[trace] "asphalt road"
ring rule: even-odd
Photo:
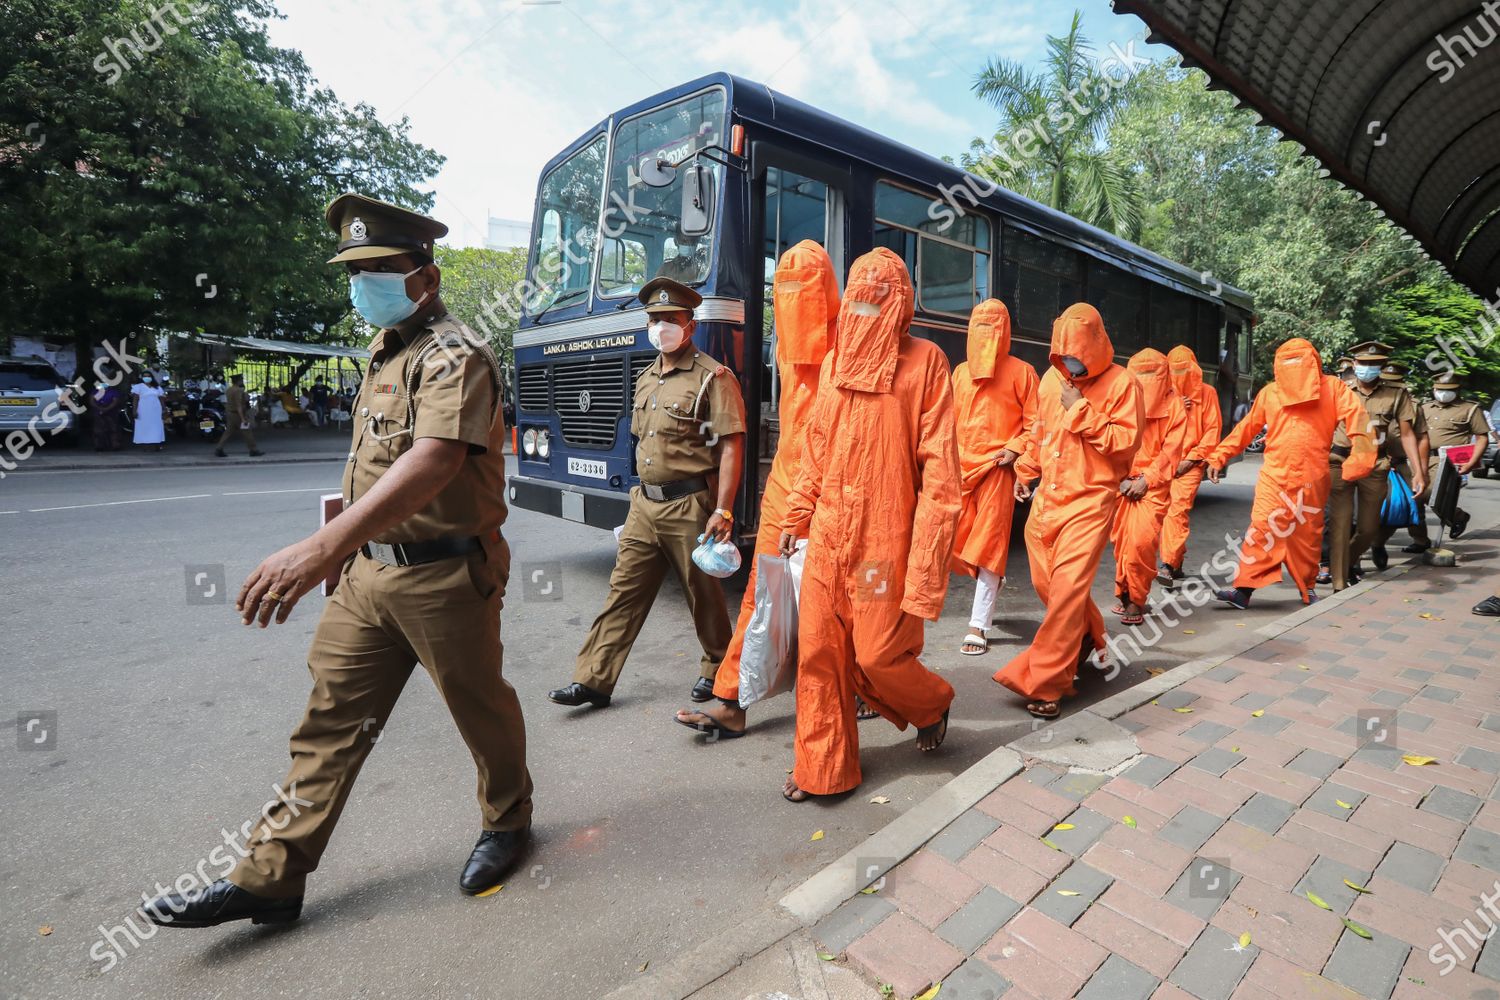
[[[506,526],[515,574],[503,618],[507,674],[524,702],[536,790],[535,850],[502,892],[481,900],[460,896],[455,879],[478,831],[473,765],[429,680],[418,670],[365,769],[309,892],[302,921],[286,929],[165,930],[139,941],[118,930],[143,892],[199,868],[223,835],[262,809],[287,767],[287,734],[300,716],[310,683],[302,666],[321,598],[309,596],[287,624],[264,632],[242,628],[225,598],[262,556],[314,528],[318,493],[337,489],[339,462],[93,472],[18,472],[0,483],[0,602],[6,620],[1,714],[56,713],[1,749],[4,925],[0,929],[0,996],[133,998],[597,996],[766,905],[994,748],[1033,729],[1015,699],[988,679],[1040,617],[1018,540],[1001,602],[1001,630],[1013,638],[976,659],[957,655],[973,584],[955,577],[944,619],[928,627],[928,660],[959,689],[949,737],[941,753],[917,754],[912,738],[877,720],[863,725],[865,785],[841,801],[790,806],[777,794],[791,760],[792,699],[784,697],[753,713],[751,737],[712,745],[670,721],[695,676],[696,643],[676,584],[667,584],[609,710],[564,710],[545,701],[545,690],[568,681],[577,649],[605,594],[615,546],[610,533],[515,510]],[[1249,614],[1205,607],[1112,679],[1086,677],[1078,706],[1212,648],[1225,633],[1272,619],[1297,606],[1291,588],[1263,592]],[[1255,463],[1236,465],[1229,483],[1202,492],[1189,557],[1195,566],[1244,528]],[[1481,523],[1500,515],[1500,488],[1477,480],[1466,502]],[[548,563],[559,575],[553,595],[524,600],[519,576]],[[1095,598],[1111,599],[1108,559]],[[219,566],[224,586],[203,597]],[[31,742],[49,724],[42,748]]]

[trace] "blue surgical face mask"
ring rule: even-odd
[[[405,290],[405,280],[420,271],[422,265],[405,274],[360,271],[350,277],[350,299],[354,307],[365,320],[375,327],[385,329],[393,327],[409,317],[417,310],[419,303],[410,299]]]
[[[1381,372],[1381,366],[1377,365],[1359,365],[1357,364],[1354,369],[1356,377],[1359,381],[1368,383],[1378,380]]]
[[[1079,359],[1072,356],[1064,356],[1061,360],[1064,367],[1070,376],[1076,378],[1081,377],[1087,373],[1087,366]]]

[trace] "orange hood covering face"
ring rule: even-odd
[[[1113,362],[1113,348],[1099,313],[1094,307],[1085,303],[1075,303],[1064,311],[1054,323],[1049,359],[1051,363],[1065,379],[1073,379],[1062,362],[1064,356],[1074,356],[1086,366],[1086,374],[1079,378],[1094,378],[1106,371]]]
[[[1127,364],[1127,368],[1138,380],[1142,388],[1145,415],[1153,420],[1168,416],[1172,389],[1169,377],[1167,357],[1155,349],[1147,348],[1134,355]]]
[[[774,277],[774,311],[778,365],[820,365],[833,345],[840,303],[836,274],[830,257],[821,245],[811,239],[802,241],[785,251],[777,265]]]
[[[1177,394],[1188,400],[1195,399],[1198,391],[1202,384],[1202,370],[1192,349],[1184,345],[1174,346],[1167,356],[1172,385]]]
[[[1315,347],[1307,339],[1293,338],[1280,346],[1275,353],[1274,366],[1275,384],[1287,406],[1311,401],[1318,398],[1322,378],[1321,359]]]
[[[967,355],[969,376],[974,380],[989,379],[994,375],[998,358],[1009,355],[1011,341],[1010,316],[1007,308],[1000,300],[991,298],[981,302],[972,312],[968,326]]]
[[[832,375],[833,385],[858,391],[883,393],[890,392],[902,340],[907,336],[914,311],[914,291],[905,264],[899,256],[886,247],[879,247],[855,260],[852,266],[839,313],[837,339]]]

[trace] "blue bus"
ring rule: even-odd
[[[625,522],[630,487],[638,483],[628,412],[636,378],[654,358],[635,293],[659,272],[695,286],[702,296],[695,342],[737,376],[745,399],[749,432],[735,524],[743,542],[754,541],[760,497],[775,449],[778,423],[770,287],[782,251],[808,237],[825,245],[842,280],[854,258],[880,245],[906,260],[918,297],[912,332],[940,344],[953,365],[965,359],[968,314],[985,297],[1004,300],[1013,318],[1013,353],[1045,369],[1053,319],[1070,304],[1087,300],[1100,310],[1121,362],[1144,347],[1192,346],[1219,392],[1226,425],[1237,401],[1250,398],[1252,302],[1247,294],[1038,203],[979,180],[959,168],[737,76],[714,73],[629,106],[594,125],[544,166],[536,198],[528,274],[547,291],[530,299],[514,340],[518,474],[509,479],[509,499],[516,506],[607,529]]]

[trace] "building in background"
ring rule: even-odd
[[[529,220],[503,219],[491,216],[488,219],[488,230],[485,242],[486,248],[494,250],[505,250],[529,247],[531,224]]]

